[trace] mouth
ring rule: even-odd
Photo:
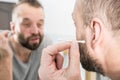
[[[30,42],[35,43],[39,43],[39,37],[31,37],[30,40]]]

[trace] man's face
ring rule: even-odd
[[[103,72],[102,68],[101,67],[101,66],[97,60],[94,55],[93,56],[87,46],[87,43],[83,44],[79,44],[80,56],[80,61],[83,67],[84,68],[89,71],[94,71],[100,73],[104,75]],[[77,40],[86,40],[86,27],[83,22],[81,15],[83,13],[80,12],[80,8],[79,8],[77,3],[76,3],[73,14],[73,19],[75,23],[76,29],[76,36]],[[88,25],[87,27],[89,27]]]
[[[44,13],[42,8],[36,8],[32,7],[27,4],[23,4],[18,7],[18,12],[15,14],[18,14],[17,17],[14,29],[14,32],[17,38],[17,39],[21,45],[31,50],[34,50],[39,47],[40,44],[43,38],[43,34],[44,36],[43,31],[44,17]]]
[[[22,46],[23,46],[31,50],[34,50],[38,48],[42,40],[43,36],[44,35],[39,34],[41,33],[35,34],[30,34],[32,35],[25,38],[24,34],[20,33],[18,35],[18,40]]]

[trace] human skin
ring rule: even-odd
[[[80,58],[78,44],[77,45],[76,41],[72,41],[74,42],[67,42],[56,44],[57,45],[52,45],[44,49],[42,55],[41,61],[41,65],[39,69],[39,74],[40,80],[81,80],[80,73]],[[70,59],[68,67],[64,69],[62,69],[63,58],[60,56],[59,52],[66,50],[67,49],[69,49],[69,61]]]
[[[8,44],[8,31],[3,31],[5,32],[1,32],[0,37],[0,80],[13,80],[12,77],[12,52]]]

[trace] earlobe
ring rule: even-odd
[[[90,29],[91,27],[92,32],[92,36],[91,43],[93,47],[94,47],[101,42],[102,34],[103,24],[101,20],[97,18],[95,18],[91,20]]]

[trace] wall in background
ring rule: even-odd
[[[45,12],[45,21],[46,19],[45,27],[45,31],[48,33],[56,34],[61,35],[69,35],[74,36],[75,34],[75,29],[74,24],[72,18],[72,13],[75,1],[76,0],[49,0],[51,1],[45,0],[40,0],[42,3],[45,9],[44,8]]]

